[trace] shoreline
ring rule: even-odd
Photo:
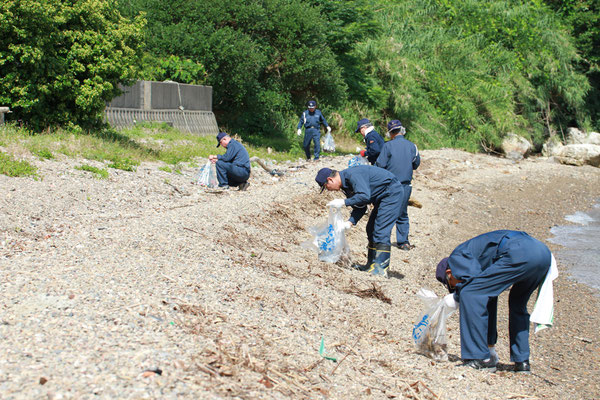
[[[556,399],[597,397],[600,392],[600,299],[586,286],[567,279],[565,266],[559,264],[560,275],[555,282],[555,326],[530,336],[533,375],[523,376],[509,372],[506,291],[499,300],[498,321],[500,371],[493,375],[461,368],[457,315],[449,319],[449,362],[437,363],[415,352],[410,331],[423,306],[414,294],[424,286],[443,296],[444,292],[434,276],[435,264],[458,244],[478,234],[497,229],[525,230],[556,252],[560,247],[548,241],[551,227],[564,222],[564,216],[592,206],[600,196],[600,168],[569,167],[538,158],[518,161],[442,148],[422,151],[422,164],[414,175],[412,196],[423,208],[409,207],[411,251],[392,250],[390,279],[383,279],[318,261],[315,254],[299,246],[310,237],[306,229],[327,218],[326,202],[341,195],[318,191],[313,179],[319,167],[345,168],[349,157],[325,157],[318,163],[307,163],[277,181],[260,168],[253,168],[249,191],[206,191],[189,183],[196,171],[185,167],[180,175],[160,171],[158,163],[142,164],[136,172],[112,171],[108,180],[94,179],[90,173],[73,169],[82,160],[33,161],[45,177],[41,180],[0,176],[0,185],[6,194],[0,200],[0,277],[4,283],[0,311],[0,391],[8,398],[112,397],[197,398],[199,393],[206,398],[408,398],[491,399],[525,396]],[[362,262],[366,256],[365,218],[347,234],[353,260]],[[339,359],[337,364],[318,355],[322,337],[326,353]]]

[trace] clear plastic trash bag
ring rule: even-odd
[[[369,165],[369,163],[366,157],[363,157],[359,155],[355,155],[357,156],[353,156],[348,162],[348,167],[352,167],[360,165]]]
[[[434,292],[428,289],[422,288],[416,293],[425,306],[419,318],[413,328],[412,337],[417,348],[418,352],[436,361],[448,361],[447,344],[447,326],[446,322],[448,318],[455,310],[448,307],[444,302],[443,297],[439,299]]]
[[[325,137],[324,136],[324,141],[323,150],[326,152],[334,152],[335,150],[335,144],[334,139],[331,133],[327,133]]]
[[[210,188],[214,188],[218,186],[218,182],[216,172],[216,166],[211,161],[207,161],[207,163],[199,169],[194,180],[195,183],[201,186]]]
[[[302,243],[301,247],[318,252],[319,260],[332,263],[336,263],[342,256],[349,257],[350,249],[345,237],[344,224],[344,220],[340,208],[330,207],[328,221],[309,228],[309,232],[314,236],[313,239]]]

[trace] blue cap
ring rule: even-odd
[[[310,108],[316,108],[316,101],[312,100],[310,100],[309,102],[308,100],[307,107]]]
[[[370,124],[370,120],[365,118],[360,120],[357,123],[357,127],[355,131],[355,132],[359,132],[360,128],[365,125]]]
[[[447,276],[446,271],[449,267],[448,261],[448,257],[444,257],[438,264],[436,270],[436,276],[437,280],[444,284],[448,289],[451,293],[454,290],[451,290],[449,285]]]
[[[388,133],[392,132],[391,131],[399,129],[403,127],[401,122],[398,120],[391,120],[387,125]]]
[[[227,137],[227,133],[223,132],[219,132],[217,136],[216,137],[218,143],[216,147],[218,147],[220,146],[220,142],[226,135]]]
[[[329,168],[323,168],[318,171],[315,180],[321,187],[321,194],[324,189],[325,189],[325,185],[327,182],[327,178],[331,176],[332,170]]]

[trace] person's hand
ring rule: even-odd
[[[297,135],[300,136],[302,132],[301,129],[298,129],[297,131]]]
[[[458,308],[458,304],[455,300],[454,293],[450,293],[443,298],[444,304],[451,310],[455,310]]]
[[[326,130],[327,128],[327,133],[331,133],[331,128],[332,127],[328,126],[327,126]]]
[[[340,208],[344,206],[345,206],[345,200],[343,199],[335,199],[326,204],[330,207]]]
[[[343,225],[343,229],[346,231],[351,229],[353,226],[353,224],[349,221],[345,221]]]
[[[365,157],[366,151],[367,150],[361,150],[360,153],[361,156],[364,157]]]

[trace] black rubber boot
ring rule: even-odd
[[[368,247],[368,258],[366,264],[362,265],[363,264],[353,264],[352,267],[360,271],[367,271],[372,263],[375,255],[375,244],[371,242],[369,242]]]

